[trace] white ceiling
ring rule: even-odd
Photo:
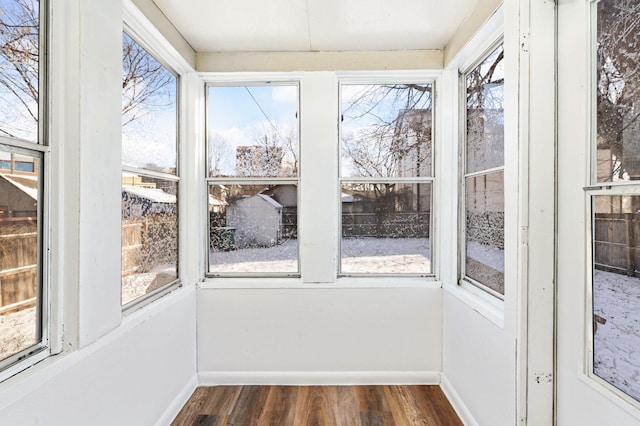
[[[443,49],[480,0],[153,0],[197,52],[357,51],[389,50]]]

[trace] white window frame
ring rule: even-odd
[[[436,194],[437,180],[436,176],[437,142],[436,135],[438,131],[436,120],[437,96],[438,87],[436,83],[437,78],[432,75],[417,75],[413,76],[406,73],[396,73],[390,72],[385,76],[363,76],[343,74],[338,80],[339,93],[338,98],[339,106],[338,131],[338,181],[337,198],[341,199],[342,185],[352,183],[404,183],[427,184],[431,186],[429,229],[429,242],[431,269],[429,273],[348,273],[342,271],[342,219],[341,204],[338,200],[339,211],[338,220],[337,274],[338,278],[345,277],[382,277],[403,277],[436,278],[437,263],[435,223],[437,214],[436,207]],[[361,85],[382,85],[384,84],[410,84],[431,85],[432,91],[431,122],[431,165],[430,176],[402,178],[394,177],[342,177],[342,129],[343,125],[342,114],[342,86]]]
[[[338,239],[341,231],[338,218],[340,214],[340,189],[338,177],[339,149],[339,82],[365,84],[415,82],[433,82],[436,91],[441,86],[442,70],[419,70],[415,71],[369,71],[251,72],[220,72],[200,73],[198,77],[208,85],[227,85],[298,82],[300,88],[299,97],[300,106],[298,123],[300,130],[299,139],[298,238],[300,273],[298,277],[248,276],[213,276],[209,274],[207,262],[203,258],[204,281],[199,284],[199,288],[242,288],[246,289],[263,288],[392,288],[439,288],[439,265],[441,256],[437,256],[438,243],[432,243],[432,276],[420,276],[395,274],[391,276],[374,275],[351,277],[338,277],[339,245]],[[443,144],[440,130],[442,115],[437,112],[441,109],[440,98],[436,94],[434,112],[435,116],[433,150],[434,183],[432,189],[432,200],[439,199],[439,183],[440,165],[436,157]],[[207,177],[208,170],[200,171],[202,185],[198,202],[202,212],[206,212],[208,188]],[[432,211],[432,239],[439,242],[441,233],[437,216],[440,210],[437,203],[432,201],[434,207],[438,211]],[[321,219],[321,226],[309,218],[309,211],[320,206],[327,211]],[[319,178],[323,185],[317,185],[322,202],[315,204],[311,202],[309,188],[313,188]],[[203,238],[200,247],[204,248],[203,255],[208,256],[208,238]],[[201,215],[202,235],[208,228],[205,215]],[[322,108],[323,114],[311,114],[311,108]],[[322,164],[321,173],[317,164]],[[322,159],[317,158],[321,151]]]
[[[38,136],[36,141],[32,141],[0,136],[0,145],[4,151],[26,154],[40,160],[40,179],[38,191],[41,198],[38,204],[38,262],[37,281],[38,291],[36,304],[37,314],[41,336],[40,341],[35,344],[0,361],[0,383],[16,374],[49,357],[56,348],[53,347],[56,342],[52,342],[54,316],[51,311],[51,302],[52,296],[50,266],[51,220],[50,202],[51,196],[51,161],[49,119],[49,110],[50,94],[48,81],[49,69],[48,57],[50,34],[50,8],[48,0],[39,0],[39,64],[38,75],[39,79]]]
[[[458,218],[459,240],[459,257],[458,261],[459,275],[459,284],[479,295],[483,294],[473,290],[477,289],[500,301],[504,301],[504,296],[486,285],[466,275],[466,178],[470,177],[485,176],[494,173],[502,172],[504,177],[506,159],[504,145],[503,150],[504,161],[501,166],[469,173],[466,170],[467,163],[466,159],[467,137],[467,102],[466,79],[467,75],[483,62],[495,50],[500,46],[504,46],[504,40],[502,35],[490,44],[469,64],[465,66],[459,75],[459,138],[459,198]],[[503,197],[506,202],[506,189],[503,184]],[[505,144],[507,143],[505,134]]]
[[[184,61],[164,39],[160,33],[149,23],[146,17],[130,2],[124,2],[123,31],[144,49],[168,71],[176,77],[176,174],[161,173],[134,167],[122,166],[122,171],[157,178],[176,183],[178,187],[177,202],[177,225],[178,229],[177,260],[176,264],[177,278],[152,292],[134,299],[121,307],[123,314],[127,315],[147,305],[178,288],[182,287],[183,265],[184,265],[183,244],[184,236],[181,230],[185,223],[184,218],[183,193],[184,185],[181,179],[182,159],[181,153],[183,149],[182,144],[184,137],[184,126],[181,124],[185,115],[185,102],[183,94],[185,87],[185,76],[189,71],[189,66]]]
[[[217,184],[226,185],[268,185],[291,184],[296,186],[296,196],[299,204],[301,199],[300,188],[300,179],[302,166],[301,155],[301,125],[302,115],[300,102],[301,98],[301,83],[299,78],[277,77],[273,79],[267,78],[241,78],[234,80],[232,75],[218,79],[207,79],[205,85],[205,133],[206,137],[204,145],[206,204],[208,210],[209,205],[208,200],[210,186]],[[209,98],[209,89],[213,87],[242,87],[245,86],[266,87],[289,86],[295,86],[297,90],[297,154],[299,158],[296,177],[210,177],[208,168],[209,162],[209,140],[208,136]],[[207,212],[206,229],[206,243],[204,248],[205,258],[205,277],[210,278],[301,278],[301,264],[300,209],[298,206],[297,211],[297,271],[293,272],[272,273],[262,272],[210,272],[210,244],[211,228]]]
[[[607,398],[622,406],[636,416],[640,414],[640,401],[631,396],[594,373],[594,305],[593,277],[595,260],[595,196],[640,196],[640,181],[614,181],[597,182],[598,159],[597,154],[597,92],[598,88],[597,75],[597,11],[598,1],[589,1],[591,21],[589,25],[591,29],[589,37],[589,66],[587,74],[589,83],[586,88],[589,92],[587,98],[590,102],[588,109],[590,127],[587,132],[588,136],[587,141],[588,165],[585,179],[587,183],[584,188],[585,202],[584,210],[585,214],[585,262],[586,270],[584,310],[584,336],[581,378]]]

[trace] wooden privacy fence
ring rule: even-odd
[[[132,219],[124,220],[122,224],[122,272],[123,276],[150,271],[158,265],[177,262],[177,215],[165,214],[156,214]]]
[[[0,314],[6,313],[35,305],[38,289],[38,270],[37,266],[38,258],[38,243],[37,218],[0,218]]]
[[[640,218],[638,214],[630,213],[596,213],[594,224],[594,263],[596,269],[623,274],[630,276],[640,277],[640,272],[638,268],[640,264],[640,232]]]

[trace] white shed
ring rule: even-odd
[[[283,206],[269,196],[262,194],[257,194],[244,198],[240,199],[228,206],[226,214],[227,218],[227,226],[235,228],[235,244],[237,248],[241,248],[251,246],[259,246],[266,247],[278,244],[281,238],[282,214]]]

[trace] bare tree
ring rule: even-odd
[[[38,115],[40,60],[40,5],[38,0],[11,0],[0,5],[0,86],[7,94],[4,100],[7,108],[18,109],[23,112],[23,117],[18,124],[33,130],[25,131],[15,127],[17,125],[4,117],[0,117],[0,134],[11,137],[25,137],[25,133],[31,136],[37,131]],[[123,96],[122,112],[124,126],[157,108],[161,108],[171,103],[169,87],[176,78],[128,35],[123,34],[123,78],[122,82]]]
[[[170,85],[176,81],[174,76],[141,46],[124,32],[123,37],[123,77],[122,81],[123,97],[122,114],[124,126],[155,110],[164,108],[174,102]]]
[[[223,176],[223,170],[224,164],[228,159],[228,157],[231,153],[231,146],[225,137],[215,131],[209,136],[208,147],[209,177],[216,177]]]
[[[399,84],[397,85],[372,85],[362,86],[363,90],[353,96],[343,108],[343,160],[350,162],[356,175],[366,177],[375,177],[394,176],[398,174],[401,161],[413,152],[414,157],[419,150],[417,161],[424,161],[428,151],[424,145],[430,145],[431,129],[430,119],[432,104],[432,85]],[[364,123],[356,130],[349,131],[350,123]]]
[[[611,150],[602,167],[598,167],[599,177],[608,181],[627,173],[631,179],[640,179],[640,125],[639,121],[640,93],[640,60],[638,60],[638,46],[640,46],[640,3],[634,0],[604,0],[598,3],[598,34],[597,57],[598,87],[597,94],[598,150]]]
[[[0,7],[0,85],[7,94],[6,102],[23,113],[22,123],[10,123],[1,116],[0,133],[10,137],[25,137],[25,130],[18,129],[20,125],[31,130],[26,133],[37,133],[39,88],[39,2],[35,0],[16,0],[4,3],[4,7]]]
[[[362,177],[414,177],[428,174],[430,169],[431,147],[432,86],[416,84],[384,84],[380,85],[366,85],[353,87],[358,91],[351,96],[347,95],[343,106],[342,159],[347,175]],[[352,190],[361,191],[371,190],[375,199],[394,198],[397,185],[390,183],[373,183],[364,185],[352,184]],[[396,203],[383,201],[384,205],[392,205]]]

